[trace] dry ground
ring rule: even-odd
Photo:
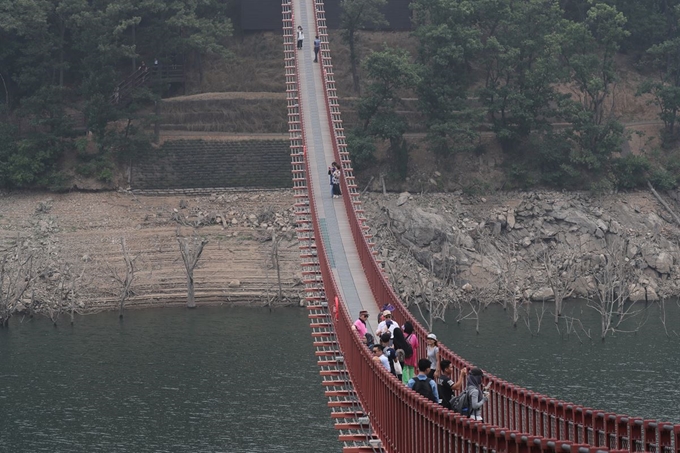
[[[279,246],[279,256],[285,300],[274,303],[297,304],[301,292],[298,242],[291,227],[292,213],[292,191],[270,191],[266,192],[231,192],[218,196],[137,196],[123,192],[47,194],[41,193],[18,193],[0,194],[0,248],[6,248],[18,235],[35,237],[52,248],[51,252],[59,263],[85,268],[84,285],[82,296],[85,311],[115,304],[117,289],[113,283],[109,266],[122,270],[124,266],[119,239],[125,238],[131,255],[138,256],[138,273],[131,305],[161,305],[186,302],[186,277],[176,237],[196,234],[209,239],[195,273],[197,302],[204,303],[265,304],[274,297],[278,289],[276,270],[272,266],[272,250],[271,231],[248,216],[253,214],[259,218],[277,219],[276,233],[282,240]],[[225,223],[191,228],[201,215],[219,214]],[[35,213],[39,202],[47,202],[51,207],[47,213]],[[181,199],[186,203],[186,208],[180,208]],[[173,220],[173,215],[180,217],[180,222]],[[276,225],[271,219],[267,226]]]

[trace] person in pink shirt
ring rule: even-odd
[[[403,328],[403,331],[406,336],[405,339],[412,346],[413,354],[409,357],[405,358],[402,373],[402,382],[407,383],[416,375],[416,369],[418,362],[418,347],[419,343],[418,339],[414,333],[414,329],[412,324],[410,321],[406,321]]]
[[[367,330],[366,322],[369,316],[368,312],[365,310],[361,310],[359,314],[359,318],[353,323],[352,328],[365,344],[366,340],[366,336]]]

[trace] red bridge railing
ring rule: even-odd
[[[350,314],[341,302],[335,321],[335,330],[356,390],[364,408],[370,412],[371,424],[388,452],[438,452],[484,450],[509,451],[644,451],[680,453],[680,425],[628,417],[557,400],[522,388],[485,372],[485,380],[492,385],[491,399],[485,408],[486,423],[471,421],[426,400],[413,392],[375,363],[367,350],[352,331]],[[330,52],[323,0],[315,0],[316,30],[321,40],[320,54],[328,120],[332,133],[335,158],[343,167],[343,199],[364,271],[378,303],[390,303],[396,307],[394,318],[398,322],[412,321],[419,338],[425,338],[427,332],[402,304],[375,257],[376,253],[361,206],[347,147],[338,101]],[[327,300],[341,299],[327,259],[323,241],[316,241]],[[469,363],[442,345],[441,357],[451,360],[456,369],[456,376]],[[313,197],[310,197],[310,208],[314,221],[314,236],[321,237]],[[307,168],[307,189],[312,191],[312,182]],[[424,341],[417,352],[422,357],[426,355]]]

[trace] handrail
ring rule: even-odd
[[[636,419],[557,400],[510,383],[485,372],[485,382],[493,384],[491,398],[485,409],[485,416],[488,422],[519,432],[526,432],[530,436],[537,436],[582,444],[597,448],[621,449],[631,451],[647,451],[680,452],[680,424],[657,423],[653,420]],[[340,116],[327,33],[323,0],[315,0],[316,30],[321,39],[322,82],[325,87],[325,99],[329,125],[333,136],[333,147],[335,158],[341,163],[345,177],[341,179],[342,190],[347,196],[343,197],[345,208],[349,218],[354,240],[357,245],[361,262],[377,303],[391,303],[395,308],[394,319],[401,324],[406,321],[411,321],[418,336],[423,339],[428,333],[403,304],[389,283],[383,269],[376,260],[374,246],[367,240],[365,219],[361,213],[359,195],[355,184],[348,184],[353,177]],[[441,358],[451,360],[457,377],[461,369],[472,365],[440,343]],[[422,341],[417,352],[421,357],[425,356],[426,344]]]

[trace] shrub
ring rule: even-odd
[[[612,163],[612,167],[613,175],[615,179],[617,188],[624,189],[632,189],[640,187],[644,185],[648,178],[648,173],[651,166],[649,161],[645,156],[633,155],[632,154],[616,159]]]

